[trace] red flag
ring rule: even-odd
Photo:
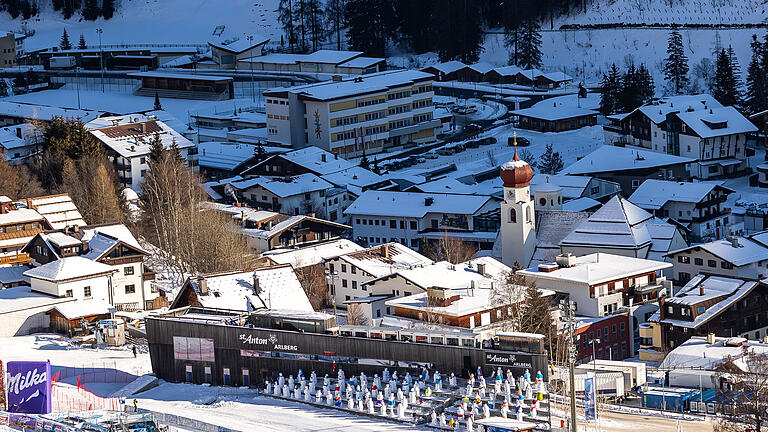
[[[80,375],[78,375],[77,382],[77,388],[81,388],[81,379]]]

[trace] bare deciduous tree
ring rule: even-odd
[[[750,351],[746,345],[743,348],[743,355],[738,359],[729,358],[726,362],[718,367],[718,379],[729,382],[730,391],[721,392],[723,399],[732,401],[730,408],[725,410],[715,423],[714,430],[718,432],[740,432],[746,430],[761,432],[763,425],[768,419],[768,354]],[[748,370],[741,369],[746,363]]]
[[[320,310],[328,305],[329,287],[325,275],[325,269],[322,264],[315,264],[313,265],[299,267],[298,265],[294,265],[295,272],[310,302],[315,310]]]
[[[126,220],[127,211],[120,187],[117,183],[114,171],[103,154],[85,156],[78,160],[67,159],[62,170],[62,189],[69,194],[89,224],[120,223]]]
[[[447,261],[453,264],[461,263],[472,259],[477,252],[477,248],[470,243],[454,239],[449,237],[447,232],[444,232],[438,240],[428,242],[425,246],[423,251],[424,255],[435,261]]]
[[[370,324],[369,320],[365,314],[364,310],[362,305],[355,303],[348,305],[347,312],[347,323],[351,325],[357,325],[364,326]]]
[[[214,210],[202,210],[199,204],[205,200],[204,192],[199,188],[200,180],[173,151],[165,151],[158,160],[150,162],[150,169],[142,186],[142,194],[140,205],[142,209],[141,230],[145,238],[163,251],[169,265],[179,268],[183,273],[205,273],[244,269],[253,267],[255,258],[247,243],[247,239],[239,230],[230,216]]]
[[[491,303],[497,307],[506,306],[502,311],[502,321],[500,321],[506,330],[515,331],[520,331],[523,319],[522,313],[524,309],[519,305],[525,298],[526,283],[524,277],[516,274],[512,271],[504,275],[494,283],[490,296]]]

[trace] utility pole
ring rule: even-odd
[[[252,56],[249,60],[251,76],[251,84],[252,102],[256,103],[255,102],[254,84],[253,65],[253,60]],[[249,35],[245,37],[247,38],[245,39],[249,41],[249,49],[251,45],[252,47],[253,39],[253,35]]]
[[[576,350],[574,342],[574,324],[573,319],[574,315],[575,303],[569,300],[561,300],[560,305],[561,311],[566,315],[567,321],[568,362],[569,362],[570,393],[571,411],[570,428],[571,432],[577,432],[576,396],[575,387],[575,372]]]
[[[101,37],[104,29],[98,28],[96,29],[99,39],[100,61],[101,77],[101,81],[102,91],[104,94],[105,90],[104,77],[103,52],[102,45],[102,41]]]

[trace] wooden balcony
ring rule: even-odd
[[[12,255],[4,256],[0,256],[0,265],[14,265],[27,263],[31,261],[29,253],[19,253]]]

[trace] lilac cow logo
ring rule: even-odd
[[[32,362],[16,361],[7,363],[8,378],[7,382],[8,398],[8,411],[13,412],[32,414],[43,414],[50,413],[52,409],[51,392],[51,381],[50,364],[46,362]]]

